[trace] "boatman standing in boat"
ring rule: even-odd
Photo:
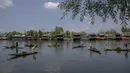
[[[17,55],[18,53],[18,43],[17,41],[15,46],[16,50]]]
[[[32,53],[36,52],[35,51],[35,48],[36,46],[35,44],[32,48]]]
[[[92,44],[90,43],[89,49],[92,49]]]
[[[84,43],[83,42],[83,41],[80,42],[81,44],[82,47]]]
[[[109,49],[107,44],[105,44],[105,49]]]
[[[16,47],[18,47],[18,42],[16,42]]]
[[[128,45],[126,42],[124,45],[127,50],[128,48],[127,49]]]

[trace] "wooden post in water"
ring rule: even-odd
[[[51,42],[52,38],[51,34],[49,34],[49,45],[51,45]]]
[[[16,42],[16,54],[18,54],[18,42]]]

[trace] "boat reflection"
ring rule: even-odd
[[[128,59],[128,52],[125,52],[125,58]]]

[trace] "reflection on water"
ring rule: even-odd
[[[73,47],[80,44],[80,41],[76,42],[68,41],[53,41],[50,43],[59,43],[59,46],[53,46],[49,47],[48,44],[51,42],[45,41],[17,41],[18,42],[20,47],[24,47],[23,49],[12,50],[10,49],[4,49],[3,46],[9,46],[13,45],[16,41],[4,41],[0,41],[0,73],[130,73],[130,55],[128,51],[121,52],[111,51],[104,51],[106,47],[105,48],[105,44],[107,44],[109,48],[114,49],[118,47],[123,48],[121,49],[126,49],[126,48],[130,49],[130,44],[127,45],[127,47],[123,45],[126,43],[130,43],[129,41],[84,41],[84,43],[85,47],[72,49]],[[11,56],[8,54],[15,54],[17,51],[18,53],[18,54],[24,51],[28,53],[30,53],[32,49],[28,47],[25,47],[25,43],[26,44],[31,43],[36,44],[39,46],[36,48],[37,54],[33,54],[17,56]],[[98,54],[97,52],[91,51],[90,52],[89,47],[91,42],[92,46],[102,53],[103,54]]]

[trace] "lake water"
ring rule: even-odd
[[[72,49],[72,46],[78,45],[81,43],[79,42],[73,42],[69,41],[59,42],[60,44],[60,46],[56,48],[57,47],[48,47],[48,44],[51,42],[43,41],[32,41],[33,43],[38,44],[38,48],[36,48],[38,54],[26,56],[27,57],[21,57],[10,60],[9,60],[12,56],[8,55],[15,53],[15,50],[5,49],[1,46],[11,46],[15,41],[0,41],[0,73],[130,73],[130,53],[126,52],[106,52],[104,51],[105,47],[105,43],[107,43],[109,48],[111,48],[113,49],[117,47],[125,48],[123,44],[126,43],[130,43],[130,41],[84,41],[84,45],[88,47],[82,48],[80,48]],[[90,43],[92,43],[92,46],[101,51],[102,54],[99,54],[94,52],[90,52],[88,46],[89,48]],[[24,47],[25,44],[29,42],[30,41],[18,41],[20,47]],[[31,52],[31,49],[27,47],[23,48],[25,49],[20,49],[19,52],[26,51]],[[130,45],[128,45],[128,49],[130,46]]]

